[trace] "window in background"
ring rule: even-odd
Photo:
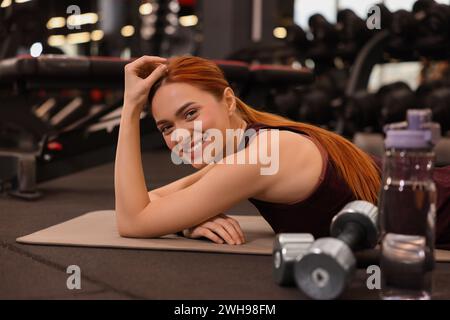
[[[401,9],[404,9],[408,11],[412,11],[413,5],[416,1],[417,0],[385,0],[384,3],[388,9],[392,12],[394,12]]]
[[[397,81],[401,81],[405,82],[409,85],[412,90],[416,90],[419,84],[420,73],[422,69],[422,66],[420,62],[398,62],[394,63],[379,64],[375,65],[370,76],[368,87],[368,92],[376,92],[381,86],[392,83]]]
[[[309,29],[308,22],[309,17],[314,14],[319,13],[323,15],[329,22],[334,23],[336,22],[337,9],[336,6],[336,0],[295,0],[294,5],[294,22],[298,25],[305,29]]]
[[[372,0],[339,0],[339,5],[338,10],[345,9],[350,9],[354,11],[358,16],[364,19],[368,18],[367,17],[368,10],[371,6],[375,4],[380,3],[380,1]]]

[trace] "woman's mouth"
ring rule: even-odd
[[[196,155],[198,151],[208,143],[207,138],[208,140],[208,133],[203,133],[201,138],[196,140],[192,140],[189,147],[188,147],[186,143],[183,147],[183,151],[186,151],[187,154],[191,154],[191,158],[195,155]]]
[[[190,147],[187,149],[187,153],[193,153],[197,152],[204,143],[203,139],[202,139],[198,141],[194,143],[195,142],[192,142]]]

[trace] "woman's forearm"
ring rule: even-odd
[[[146,207],[150,201],[148,196],[142,164],[140,142],[140,114],[137,110],[140,108],[128,108],[124,106],[122,113],[116,154],[115,167],[115,203],[117,218],[125,223],[130,218],[142,211]]]

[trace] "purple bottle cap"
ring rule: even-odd
[[[407,111],[407,121],[405,122],[389,124],[384,127],[384,130],[386,134],[385,143],[385,148],[388,149],[392,148],[401,149],[430,149],[434,147],[440,138],[440,124],[432,122],[432,113],[430,109],[411,109]]]

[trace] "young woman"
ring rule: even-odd
[[[350,142],[336,134],[314,126],[289,120],[276,115],[255,110],[236,97],[218,66],[212,62],[198,57],[179,57],[168,60],[157,57],[144,56],[126,66],[124,103],[117,149],[115,169],[115,186],[117,225],[120,235],[126,237],[157,237],[182,231],[186,237],[194,238],[205,237],[217,243],[240,244],[245,243],[245,237],[237,221],[221,213],[244,199],[249,199],[256,207],[276,232],[307,232],[319,237],[327,235],[332,217],[347,203],[355,199],[362,199],[376,204],[380,185],[380,171],[373,159]],[[255,129],[253,138],[261,136],[261,129],[266,129],[267,141],[271,141],[276,133],[276,144],[268,143],[267,150],[271,155],[278,151],[279,166],[274,174],[261,174],[264,164],[259,157],[254,163],[232,161],[241,156],[246,160],[263,145],[257,139],[223,139],[222,150],[231,145],[231,153],[224,153],[224,161],[216,163],[194,163],[197,172],[165,186],[149,192],[146,187],[141,160],[139,119],[141,111],[150,102],[150,111],[169,148],[174,149],[178,142],[173,140],[174,131],[182,129],[196,139],[180,153],[183,158],[194,159],[193,153],[199,146],[206,148],[210,142],[202,135],[210,129],[217,129],[225,138],[227,129]],[[438,241],[449,243],[450,214],[441,215],[439,210],[449,212],[449,203],[444,201],[438,211]],[[202,132],[196,137],[195,122],[202,124]],[[450,190],[450,181],[446,181],[446,191]]]

